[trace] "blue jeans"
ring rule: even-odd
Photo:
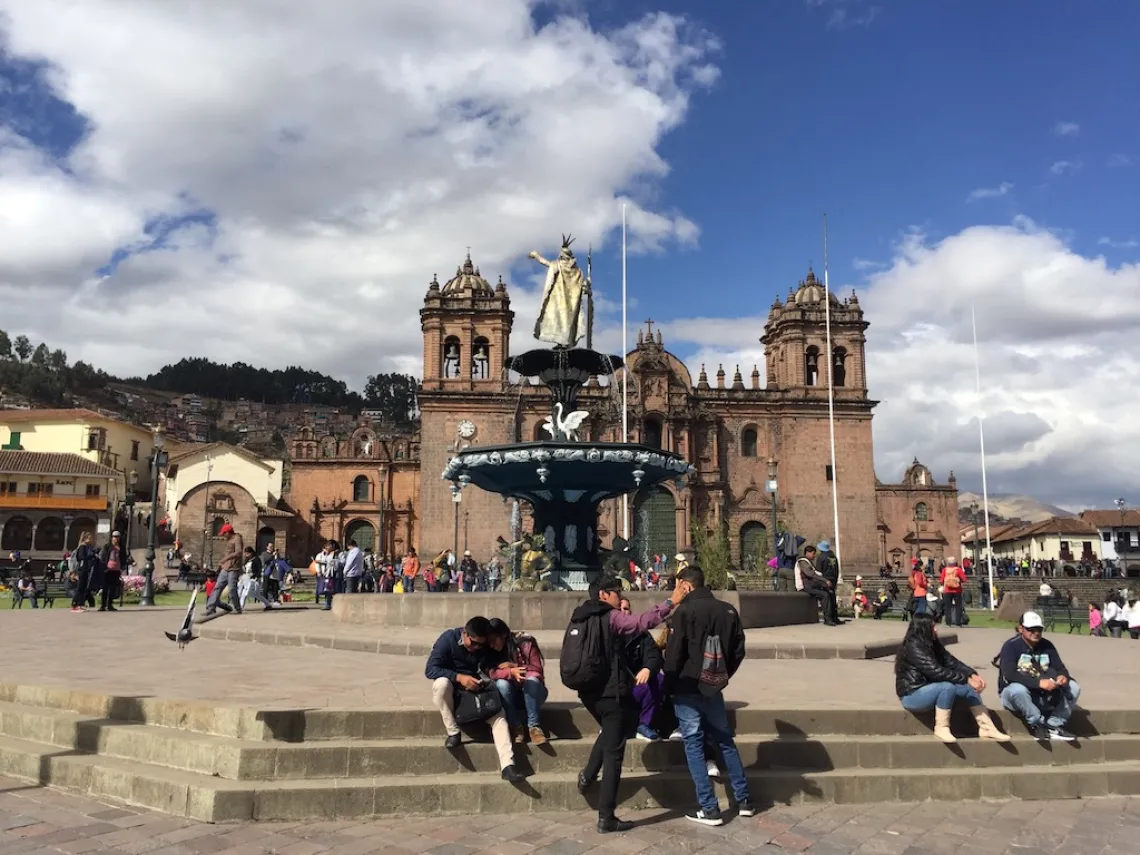
[[[508,680],[496,680],[496,685],[503,700],[504,711],[508,725],[516,726],[520,723],[518,709],[520,696],[526,711],[527,727],[540,727],[540,710],[548,695],[548,689],[537,677],[531,677],[524,680],[521,685]]]
[[[981,698],[973,688],[966,684],[957,684],[945,682],[927,684],[900,699],[904,709],[910,712],[927,712],[936,707],[943,710],[950,710],[953,706],[955,699],[960,698],[965,699],[970,706],[982,705]]]
[[[1011,683],[1000,693],[1000,700],[1003,707],[1019,716],[1029,725],[1040,725],[1043,721],[1047,726],[1055,728],[1064,726],[1071,716],[1081,692],[1079,684],[1071,679],[1066,686],[1052,694],[1051,698],[1044,692],[1032,692],[1021,684]],[[1047,703],[1045,712],[1041,708],[1041,702],[1050,702],[1051,706]]]
[[[696,789],[697,799],[702,809],[708,813],[719,811],[719,804],[709,779],[704,745],[706,729],[712,741],[719,746],[736,803],[740,805],[751,802],[749,786],[729,722],[723,697],[720,693],[710,697],[699,695],[675,695],[674,706],[683,739],[687,764]]]

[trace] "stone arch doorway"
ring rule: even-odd
[[[634,499],[634,551],[640,566],[647,569],[654,554],[661,554],[670,559],[677,551],[676,503],[672,494],[666,487],[658,485],[639,492]]]
[[[740,559],[742,569],[748,572],[756,572],[762,568],[770,552],[766,527],[760,521],[748,521],[742,525],[740,532]]]
[[[6,552],[13,551],[30,551],[33,546],[32,540],[33,536],[33,524],[29,518],[22,516],[13,516],[7,520],[0,535],[0,549]]]
[[[358,546],[362,551],[375,550],[375,528],[369,521],[357,519],[352,521],[345,527],[344,542],[346,546],[350,540],[355,540]]]
[[[57,517],[47,517],[40,520],[36,528],[35,537],[35,551],[63,552],[65,546],[65,525],[63,520]]]
[[[274,529],[268,526],[264,526],[258,530],[255,547],[258,554],[264,552],[266,547],[275,543],[276,534]]]

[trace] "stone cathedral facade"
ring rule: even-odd
[[[878,483],[873,466],[872,416],[876,402],[868,397],[865,350],[868,325],[857,297],[831,298],[832,348],[826,346],[823,286],[810,270],[804,279],[771,305],[766,324],[757,334],[765,349],[765,382],[756,366],[702,366],[695,380],[649,321],[638,333],[636,347],[624,358],[629,371],[629,439],[680,453],[697,469],[693,477],[632,494],[628,500],[630,537],[641,554],[672,554],[691,545],[694,526],[727,527],[734,560],[742,569],[763,563],[769,554],[773,496],[767,489],[769,467],[777,473],[776,514],[779,523],[812,542],[833,537],[832,478],[838,482],[841,556],[847,575],[916,556],[955,556],[959,529],[953,475],[942,485],[917,460],[898,484]],[[310,553],[321,538],[354,539],[393,556],[412,546],[429,555],[456,544],[486,561],[498,536],[510,537],[515,504],[471,487],[457,500],[440,473],[458,448],[540,439],[549,404],[545,390],[517,383],[503,370],[515,320],[505,283],[489,284],[468,256],[446,284],[433,277],[419,313],[424,347],[420,430],[415,436],[388,436],[363,423],[348,437],[319,436],[307,428],[293,438],[291,505],[298,514],[289,551]],[[578,404],[592,414],[581,434],[597,440],[621,440],[620,380],[611,385],[594,379],[582,392]],[[606,542],[626,527],[620,500],[603,505],[598,530]],[[833,372],[837,472],[830,465],[827,384],[829,367]],[[527,526],[527,508],[521,508],[521,525]]]

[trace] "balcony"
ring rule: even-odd
[[[90,497],[75,495],[34,495],[11,493],[0,493],[0,510],[11,510],[106,511],[108,503],[105,496]]]

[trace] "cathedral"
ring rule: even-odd
[[[660,485],[603,506],[598,528],[604,543],[628,531],[637,555],[672,554],[692,546],[694,531],[727,531],[734,564],[745,571],[761,567],[770,555],[772,522],[813,542],[833,538],[832,484],[838,484],[840,549],[845,577],[917,558],[956,556],[959,529],[956,486],[952,472],[945,484],[936,483],[929,469],[915,460],[899,483],[879,483],[873,467],[872,416],[876,402],[868,398],[865,351],[867,323],[856,295],[838,299],[809,270],[805,278],[772,304],[763,330],[756,331],[765,349],[764,383],[757,365],[743,375],[740,366],[702,366],[695,381],[649,320],[639,332],[624,377],[592,379],[579,395],[579,407],[591,413],[580,435],[598,441],[621,441],[621,383],[628,382],[628,439],[683,455],[697,470],[685,482]],[[321,435],[307,427],[293,437],[289,504],[297,515],[288,543],[295,560],[313,553],[323,539],[351,540],[395,558],[413,547],[427,556],[446,548],[470,549],[481,561],[491,556],[497,538],[529,525],[528,508],[473,488],[456,495],[441,475],[451,455],[463,447],[539,440],[550,408],[548,391],[513,378],[505,369],[515,319],[506,285],[485,280],[469,255],[445,284],[432,277],[420,313],[424,349],[419,431],[413,435],[392,435],[363,419],[351,435]],[[834,381],[836,468],[830,464],[827,384],[829,367]],[[831,299],[831,348],[826,347],[824,300]]]

